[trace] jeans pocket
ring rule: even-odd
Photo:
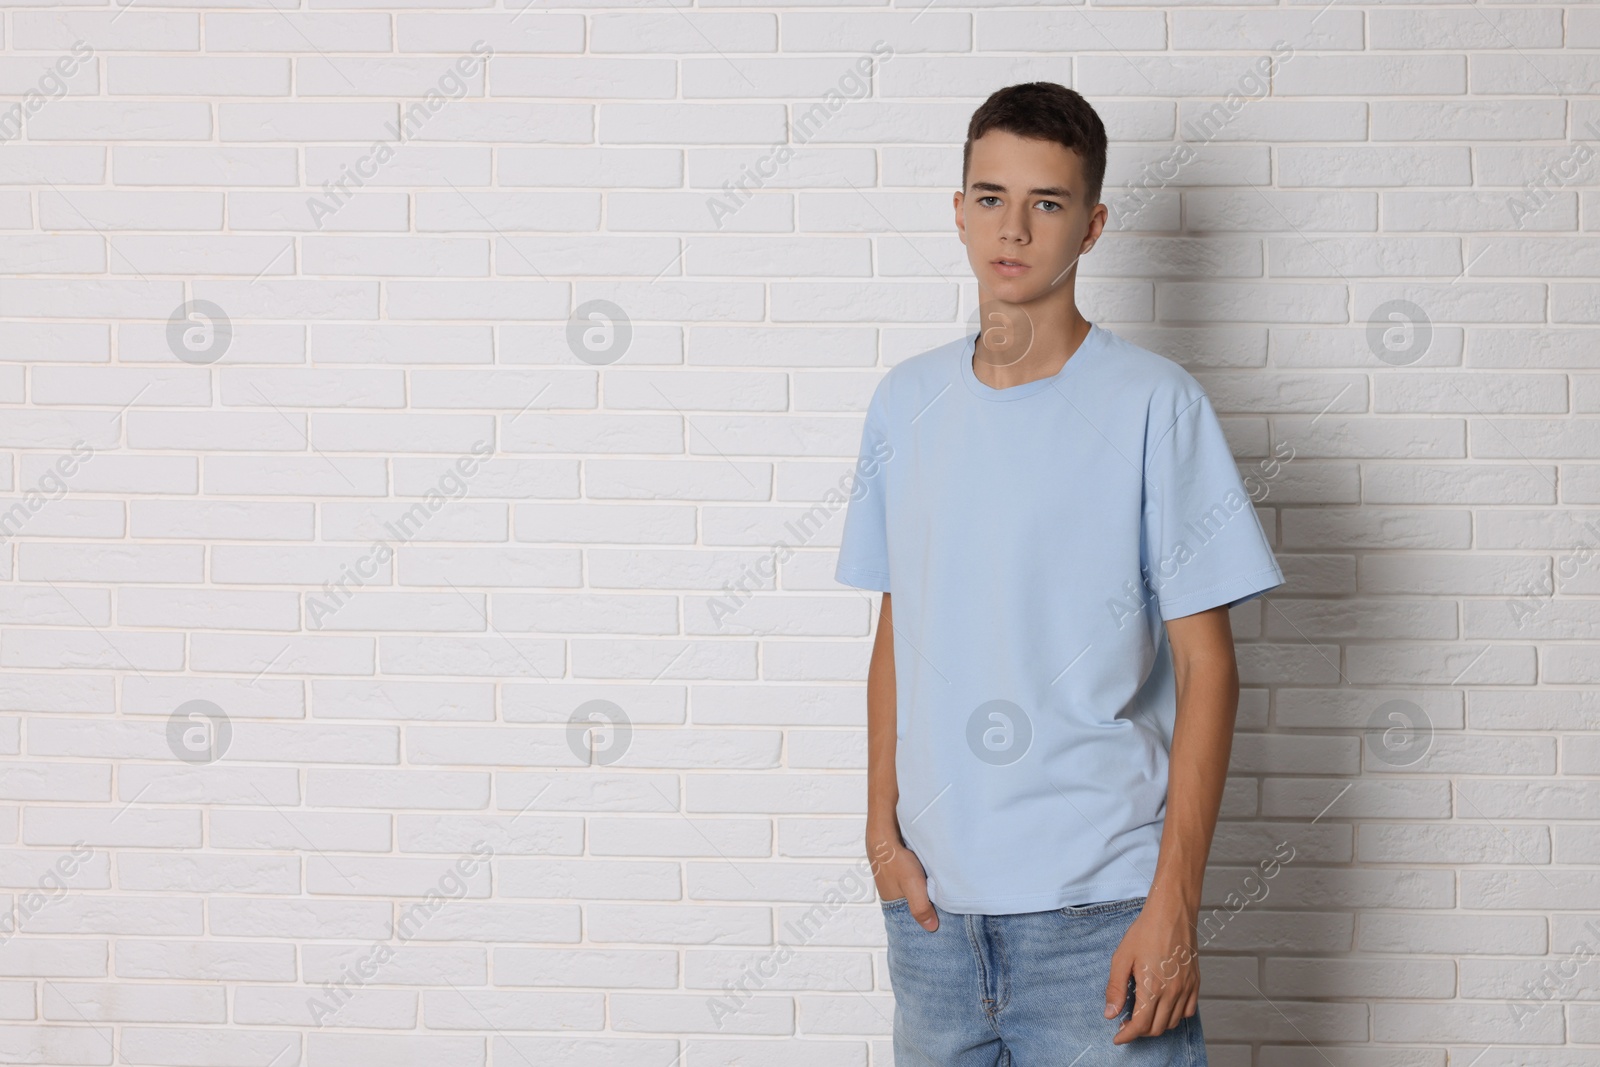
[[[901,897],[890,900],[881,901],[881,906],[883,910],[887,911],[902,907],[909,908],[908,897]]]
[[[1102,901],[1064,907],[1059,909],[1060,914],[1071,917],[1097,915],[1132,910],[1142,907],[1148,898],[1143,896],[1123,899]]]

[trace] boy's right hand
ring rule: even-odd
[[[897,835],[892,839],[886,836],[869,837],[867,848],[874,874],[876,888],[884,902],[905,898],[912,916],[918,923],[931,932],[937,930],[939,924],[937,914],[927,894],[925,871],[916,855],[899,840]]]

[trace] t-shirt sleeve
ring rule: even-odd
[[[1141,565],[1147,586],[1156,593],[1164,622],[1222,605],[1232,608],[1284,583],[1284,576],[1274,556],[1211,403],[1196,382],[1194,390],[1178,400],[1164,432],[1153,417],[1151,433],[1159,436],[1146,451]]]
[[[851,472],[851,487],[835,572],[835,580],[846,585],[878,591],[890,591],[890,580],[887,529],[887,464],[892,454],[884,412],[884,379],[880,381],[870,401],[862,433],[858,459]]]

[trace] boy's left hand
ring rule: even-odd
[[[1132,1018],[1124,1019],[1113,1038],[1114,1045],[1126,1044],[1139,1037],[1160,1035],[1197,1011],[1199,982],[1198,955],[1195,930],[1199,910],[1168,897],[1151,895],[1113,954],[1107,987],[1105,1016],[1110,1020],[1125,1010],[1131,979],[1137,979]]]

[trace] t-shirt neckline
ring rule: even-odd
[[[970,392],[979,398],[994,402],[1007,402],[1031,396],[1060,383],[1070,374],[1074,373],[1085,356],[1100,347],[1103,331],[1096,323],[1091,322],[1089,330],[1078,347],[1059,371],[1052,375],[1014,386],[998,389],[989,386],[978,379],[972,365],[978,333],[973,331],[958,349],[959,373]]]

